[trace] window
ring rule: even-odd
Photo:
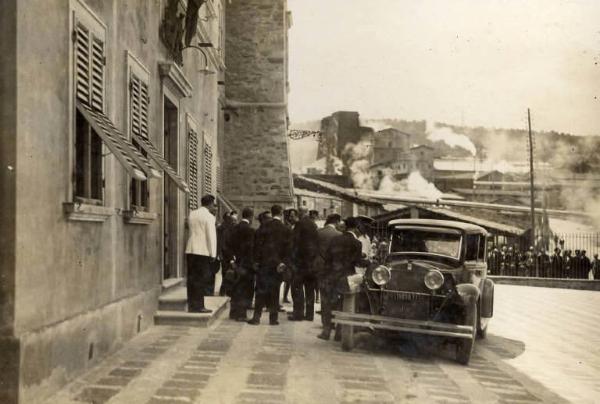
[[[198,138],[197,134],[194,130],[190,130],[188,134],[188,179],[189,193],[188,206],[190,210],[198,209]]]
[[[129,99],[130,129],[132,135],[136,135],[148,140],[148,125],[149,95],[148,84],[135,74],[132,71],[129,76],[129,91],[130,95]],[[130,185],[130,204],[133,209],[140,211],[148,211],[149,207],[149,187],[147,181],[132,179]],[[145,158],[148,154],[134,138],[133,144]]]
[[[95,111],[104,112],[104,81],[105,71],[104,43],[103,36],[92,31],[80,21],[76,21],[73,34],[74,48],[74,58],[75,92],[77,100]],[[73,179],[74,183],[73,192],[76,201],[99,205],[102,204],[104,183],[103,174],[103,143],[97,132],[90,125],[81,112],[77,111],[75,115],[75,155]]]
[[[204,179],[203,190],[205,194],[212,193],[212,156],[213,158],[212,148],[210,144],[206,143],[204,147]]]

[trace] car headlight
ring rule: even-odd
[[[382,265],[381,265],[377,267],[372,271],[372,278],[373,282],[379,286],[385,285],[386,284],[390,281],[391,277],[391,273],[390,269]]]
[[[425,275],[424,280],[424,282],[427,288],[431,290],[436,290],[440,288],[443,284],[444,282],[444,277],[443,275],[440,271],[436,270],[431,270]]]

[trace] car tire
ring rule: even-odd
[[[480,315],[478,315],[477,330],[477,337],[480,339],[484,339],[487,337],[487,333],[488,327],[486,323],[485,327],[483,326]]]
[[[473,331],[471,339],[461,339],[457,342],[456,351],[456,360],[460,363],[464,365],[468,365],[472,354],[476,336],[477,332],[478,320],[478,306],[476,300],[468,307],[464,324],[473,326]]]
[[[344,351],[351,351],[354,347],[354,326],[350,325],[342,324],[341,327],[341,346]],[[353,313],[355,312],[356,302],[356,294],[345,294],[343,301],[343,312]]]

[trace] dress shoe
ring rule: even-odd
[[[318,336],[317,334],[317,338],[324,340],[329,340],[330,338],[330,329],[329,331],[323,330]]]
[[[316,314],[320,315],[323,313],[321,312],[323,311],[319,310],[315,312]]]
[[[288,315],[288,320],[291,321],[302,321],[305,320],[301,317],[297,317],[293,315]]]
[[[251,325],[259,325],[260,323],[260,321],[255,319],[250,319],[252,320],[248,320],[247,323]]]
[[[248,322],[252,320],[252,319],[247,318],[243,317],[241,317],[236,319],[235,320],[235,321],[240,322]]]
[[[283,301],[283,303],[290,303],[290,301],[286,298],[284,298]]]
[[[274,325],[278,325],[281,324],[277,321],[271,321],[270,320],[269,325],[276,326]]]
[[[286,310],[282,307],[280,306],[278,310],[278,312],[284,313]]]
[[[313,317],[307,316],[305,316],[304,319],[306,321],[313,321]]]

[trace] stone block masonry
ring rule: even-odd
[[[234,2],[227,5],[226,22],[226,99],[224,135],[225,148],[223,164],[223,179],[225,195],[237,206],[252,206],[258,210],[265,209],[276,203],[286,206],[293,204],[293,191],[288,149],[287,82],[287,13],[285,0],[251,0],[242,2]]]

